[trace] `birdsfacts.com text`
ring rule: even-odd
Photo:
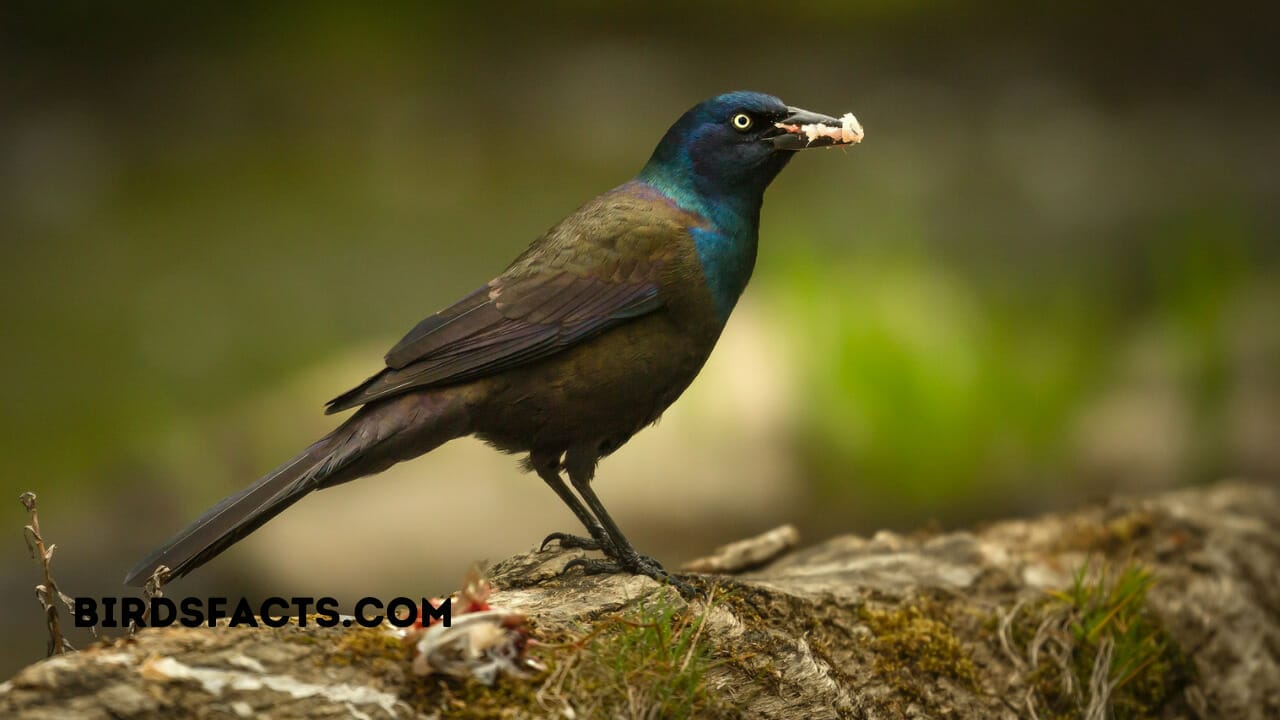
[[[282,627],[292,622],[301,627],[312,623],[321,627],[349,626],[378,627],[384,620],[394,627],[407,627],[417,624],[428,625],[438,622],[447,627],[451,624],[451,599],[445,599],[436,606],[424,598],[417,602],[405,597],[397,597],[385,603],[377,598],[365,597],[354,603],[353,615],[341,615],[338,611],[339,602],[331,597],[312,598],[306,597],[270,597],[255,605],[244,597],[234,604],[225,597],[188,597],[178,600],[158,595],[147,600],[136,597],[77,597],[72,600],[75,627],[101,626],[105,628],[128,627],[132,624],[142,627],[165,627],[176,624],[186,627],[215,626],[224,618],[231,627]]]

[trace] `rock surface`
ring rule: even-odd
[[[758,718],[1047,718],[1045,659],[1035,657],[1051,624],[1040,614],[1063,597],[1047,592],[1071,587],[1075,571],[1091,556],[1095,567],[1139,562],[1154,578],[1144,603],[1185,664],[1147,664],[1164,669],[1153,679],[1158,705],[1141,710],[1150,717],[1280,718],[1280,493],[1271,487],[1225,484],[1147,497],[1117,499],[1075,512],[999,523],[971,532],[836,538],[786,555],[762,568],[734,576],[687,576],[714,600],[685,602],[675,592],[644,577],[556,575],[573,553],[545,552],[513,557],[494,567],[492,605],[521,611],[530,619],[535,640],[588,631],[594,621],[626,610],[642,598],[658,598],[700,618],[699,638],[712,660],[703,682],[715,705],[710,715]],[[0,716],[21,718],[320,717],[394,718],[497,714],[443,698],[410,672],[405,648],[382,631],[311,627],[158,629],[35,663],[0,685]],[[549,673],[532,680],[501,679],[495,691],[477,686],[468,693],[508,693],[512,700],[499,704],[505,717],[589,717],[591,711],[551,692],[557,656],[535,645],[529,654],[548,653]],[[1080,715],[1109,711],[1088,697],[1099,688],[1078,687]],[[512,694],[510,685],[523,683],[534,692]]]

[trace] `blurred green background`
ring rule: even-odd
[[[672,564],[780,522],[796,522],[809,542],[836,532],[960,524],[1066,506],[1092,497],[1242,476],[1272,482],[1280,471],[1280,83],[1272,49],[1277,10],[1071,3],[1032,11],[1027,3],[873,1],[763,5],[651,2],[640,8],[556,1],[533,13],[424,4],[192,4],[8,3],[0,18],[0,458],[0,498],[10,498],[0,546],[0,676],[40,656],[44,637],[31,589],[39,575],[22,547],[19,491],[36,490],[64,592],[116,596],[126,568],[217,499],[250,481],[332,426],[320,404],[377,369],[383,351],[414,323],[498,273],[531,239],[584,201],[634,174],[670,123],[697,100],[733,88],[761,89],[812,111],[857,113],[868,133],[862,146],[799,157],[767,193],[756,276],[706,372],[666,419],[602,465],[597,487],[641,548]],[[432,595],[450,591],[469,563],[525,550],[547,532],[574,528],[552,494],[508,459],[463,440],[381,477],[313,496],[172,591],[178,594]]]

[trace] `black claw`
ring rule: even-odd
[[[574,567],[580,567],[585,575],[612,574],[622,572],[623,568],[617,563],[611,560],[604,560],[578,557],[571,560],[562,568],[562,573],[566,573]]]
[[[632,553],[625,556],[620,559],[620,564],[634,574],[642,574],[657,579],[662,579],[668,576],[668,574],[659,562],[650,557],[636,553]]]
[[[633,573],[647,576],[661,583],[669,585],[676,589],[684,598],[691,599],[695,594],[694,588],[688,583],[667,571],[653,558],[632,552],[629,556],[623,558],[620,562],[623,568]]]
[[[545,551],[547,547],[550,543],[555,542],[564,549],[604,550],[604,544],[598,539],[579,536],[566,533],[554,532],[545,537],[540,546],[540,551]]]
[[[694,599],[698,594],[697,590],[692,585],[675,575],[666,575],[664,582],[674,588],[686,601]]]
[[[661,583],[671,585],[686,599],[692,598],[697,594],[693,586],[676,576],[669,573],[653,558],[633,553],[621,560],[584,558],[574,558],[564,565],[563,574],[576,567],[582,569],[584,575],[614,574],[625,572],[647,576]]]

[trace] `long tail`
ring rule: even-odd
[[[404,397],[364,408],[331,433],[250,486],[226,498],[140,562],[126,576],[125,585],[143,586],[161,564],[169,568],[168,580],[179,578],[220,554],[315,489],[328,487],[381,471],[402,460],[428,452],[448,440],[464,434],[458,414],[431,402],[432,398]]]

